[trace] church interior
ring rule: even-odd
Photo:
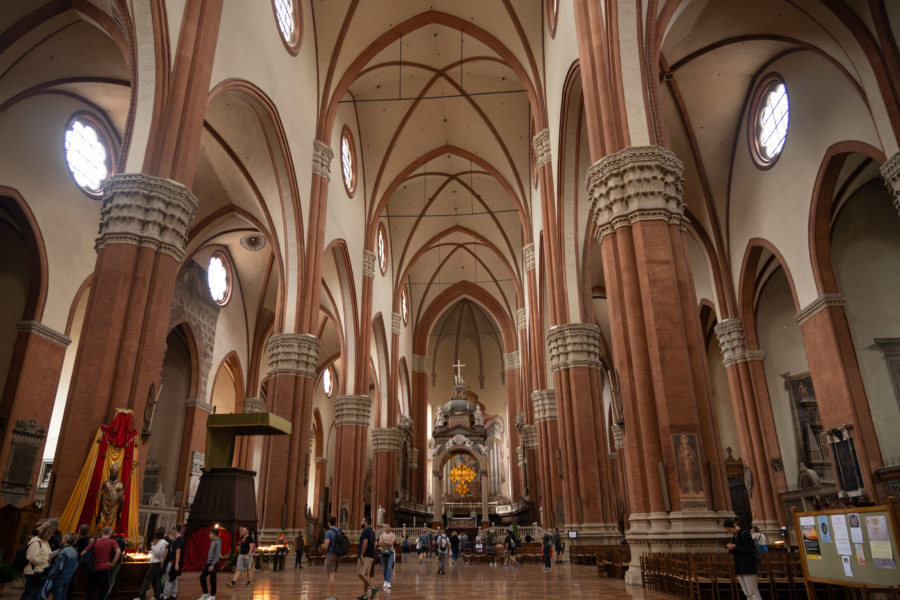
[[[883,503],[900,490],[900,3],[886,0],[430,0],[32,0],[2,3],[0,24],[0,505],[32,510],[38,518],[100,518],[102,499],[85,486],[121,478],[132,538],[146,540],[156,526],[189,522],[212,452],[236,471],[252,473],[245,489],[261,544],[301,532],[318,539],[330,516],[353,532],[364,516],[398,527],[559,528],[576,544],[629,545],[628,583],[640,584],[641,555],[723,547],[722,520],[736,516],[774,538],[796,546],[792,509]],[[244,424],[215,439],[215,424]]]

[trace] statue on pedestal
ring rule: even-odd
[[[476,405],[476,410],[475,408],[474,416],[475,426],[480,427],[484,427],[484,415],[480,407],[481,406]]]
[[[109,468],[109,478],[101,484],[99,492],[100,500],[100,504],[96,520],[99,529],[108,526],[115,527],[120,515],[121,508],[124,497],[124,486],[119,479],[120,463],[113,463]]]
[[[384,520],[385,510],[380,504],[377,510],[376,525],[380,527],[384,525]]]

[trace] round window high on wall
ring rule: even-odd
[[[357,177],[356,173],[357,171],[356,158],[354,142],[352,135],[348,127],[345,126],[342,131],[340,148],[341,152],[341,164],[343,181],[348,195],[352,197],[355,193]]]
[[[757,165],[761,168],[770,168],[782,153],[788,133],[790,106],[786,87],[782,78],[776,74],[772,74],[764,78],[757,90],[752,103],[749,122],[750,126],[748,136],[751,146],[751,153]]]
[[[273,0],[273,9],[281,38],[286,48],[290,54],[295,55],[299,52],[300,39],[299,14],[299,7],[296,0]]]
[[[84,192],[93,197],[99,197],[102,184],[112,175],[112,159],[109,144],[103,130],[94,120],[82,115],[76,115],[69,122],[64,135],[64,146],[66,161],[71,175],[76,183]]]
[[[404,286],[401,292],[400,307],[401,314],[404,325],[408,324],[409,308],[409,304],[407,288]]]
[[[387,269],[386,256],[386,243],[384,226],[382,223],[378,229],[376,244],[377,246],[377,257],[382,276],[386,273]]]
[[[325,370],[322,375],[322,387],[326,397],[330,398],[333,394],[334,388],[334,373],[333,366],[329,365]]]
[[[208,286],[211,298],[220,306],[225,306],[230,299],[232,287],[232,273],[230,263],[226,255],[222,252],[215,252],[211,257],[209,262],[207,271],[208,279]]]

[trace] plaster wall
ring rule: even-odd
[[[18,333],[16,326],[23,316],[29,282],[28,257],[26,249],[18,231],[5,221],[5,214],[0,211],[0,290],[4,290],[0,296],[0,395],[4,389]]]

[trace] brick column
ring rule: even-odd
[[[316,465],[315,472],[314,495],[313,493],[314,504],[311,508],[319,523],[322,523],[322,517],[328,512],[325,503],[325,494],[327,471],[328,462],[325,456],[315,458]]]
[[[425,503],[427,486],[427,479],[430,475],[427,471],[425,458],[428,452],[427,427],[427,392],[428,388],[427,375],[427,362],[425,356],[413,354],[411,358],[412,382],[412,397],[411,410],[414,422],[413,447],[416,451],[420,460],[413,474],[411,490],[411,499],[417,503]]]
[[[558,392],[556,404],[558,439],[567,441],[564,447],[560,447],[560,455],[565,527],[579,529],[579,535],[602,544],[615,544],[620,536],[613,521],[609,496],[602,491],[612,487],[608,466],[608,443],[606,437],[605,419],[602,413],[602,391],[599,378],[600,362],[600,329],[594,325],[583,323],[570,323],[551,327],[547,334],[550,366],[562,395]]]
[[[21,445],[18,451],[13,452],[14,431],[19,429],[18,423],[34,421],[33,431],[48,431],[60,375],[67,347],[71,342],[70,338],[36,321],[22,321],[17,324],[17,335],[0,408],[0,495],[6,503],[23,506],[32,501],[40,472],[41,460],[46,438],[42,436],[36,445],[30,443]]]
[[[392,515],[395,493],[398,488],[398,457],[404,434],[398,427],[389,427],[387,428],[372,428],[373,469],[372,476],[372,499],[371,506],[372,514],[376,515],[379,507],[383,507],[388,515]]]
[[[520,365],[520,356],[518,350],[508,353],[504,353],[503,358],[505,377],[505,385],[507,393],[507,424],[513,424],[516,416],[521,410]],[[510,494],[513,501],[522,499],[524,491],[520,469],[512,468],[510,478]],[[507,426],[506,430],[511,454],[521,444],[520,437],[515,427]]]
[[[893,199],[893,204],[900,214],[900,152],[896,153],[881,166],[880,171],[887,187]]]
[[[260,518],[260,537],[273,540],[283,529],[291,534],[304,527],[307,496],[307,483],[303,480],[309,452],[312,411],[310,403],[316,372],[320,344],[318,339],[309,334],[281,333],[272,336],[268,343],[269,369],[268,376],[268,410],[290,421],[292,425],[292,435],[267,437],[259,485],[261,511]]]
[[[747,348],[743,324],[740,318],[724,319],[714,327],[723,355],[723,361],[728,377],[735,418],[739,424],[738,431],[742,458],[752,474],[753,487],[750,498],[754,522],[767,536],[772,535],[780,536],[780,523],[787,523],[788,516],[784,514],[777,494],[787,488],[783,471],[775,472],[771,465],[774,458],[780,457],[780,449],[777,436],[764,433],[775,431],[775,421],[768,395],[764,398],[757,397],[757,388],[753,383],[752,362],[761,363],[766,355],[760,350]]]
[[[336,443],[337,453],[335,460],[333,481],[334,491],[332,506],[332,514],[342,520],[342,510],[347,509],[347,527],[355,530],[364,514],[365,476],[367,464],[367,437],[373,403],[369,396],[361,395],[342,395],[335,398],[335,423],[337,430]]]
[[[676,551],[720,549],[724,535],[719,519],[727,514],[727,483],[715,429],[706,356],[692,278],[684,245],[683,165],[671,152],[657,146],[628,148],[598,160],[587,172],[587,189],[593,204],[597,237],[601,245],[609,307],[612,350],[621,384],[624,412],[624,449],[630,510],[628,537],[633,553],[627,580],[634,583],[640,580],[640,556],[652,548]]]
[[[148,396],[155,392],[161,370],[175,282],[197,200],[186,187],[174,181],[141,174],[120,174],[112,177],[105,185],[99,232],[96,243],[97,259],[59,440],[60,451],[55,462],[49,514],[59,514],[69,498],[98,426],[111,420],[116,408],[133,409],[139,429]],[[140,482],[143,475],[143,459],[135,475]],[[146,444],[142,445],[141,456],[146,456]]]
[[[531,396],[537,445],[536,456],[541,475],[539,482],[539,505],[543,517],[541,525],[545,527],[565,527],[565,511],[563,505],[562,481],[560,477],[560,463],[561,457],[556,454],[561,451],[557,428],[556,394],[554,390],[535,390]]]
[[[543,503],[544,494],[542,489],[544,476],[542,471],[539,478],[537,474],[541,467],[540,463],[538,434],[537,427],[532,424],[527,424],[517,419],[516,427],[522,439],[522,446],[517,448],[517,454],[524,446],[524,456],[519,455],[519,461],[527,475],[528,480],[535,482],[532,493],[537,499],[536,505],[540,507]],[[549,518],[546,513],[543,518]]]
[[[862,478],[862,487],[855,489],[842,489],[841,494],[863,495],[875,501],[874,472],[883,466],[878,439],[862,379],[844,307],[844,298],[839,294],[824,294],[798,313],[795,319],[800,328],[823,428],[826,432],[832,430],[841,430],[845,432],[830,441],[845,437],[852,437]],[[832,462],[837,474],[838,466],[833,455]]]

